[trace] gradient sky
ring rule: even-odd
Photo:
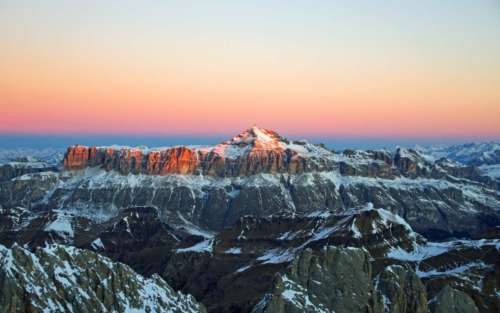
[[[456,138],[500,139],[500,2],[496,0],[352,1],[45,1],[0,0],[0,133],[73,134],[205,135],[234,134],[255,124],[290,135],[339,137]]]

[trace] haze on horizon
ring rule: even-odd
[[[191,3],[183,1],[84,1],[7,1],[0,2],[1,49],[0,57],[0,134],[105,135],[130,134],[138,136],[211,136],[224,138],[256,124],[293,137],[338,138],[426,138],[430,140],[496,140],[500,138],[500,3],[494,0],[392,1],[226,1]]]

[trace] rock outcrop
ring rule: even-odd
[[[418,276],[412,269],[398,265],[392,265],[387,267],[376,277],[375,282],[376,289],[382,298],[383,312],[392,313],[428,313],[426,288]]]
[[[52,172],[57,171],[57,168],[44,162],[37,161],[33,162],[26,160],[22,162],[18,161],[19,162],[9,162],[4,164],[0,164],[0,182],[9,180],[16,177],[19,177],[26,174],[43,172],[52,171]]]
[[[411,252],[422,239],[417,235],[399,218],[384,210],[366,209],[359,211],[353,210],[350,214],[299,218],[276,217],[265,219],[258,219],[250,217],[243,218],[234,226],[220,233],[211,239],[200,238],[198,242],[188,244],[181,241],[176,253],[170,259],[164,274],[165,279],[174,287],[194,295],[205,304],[210,312],[248,312],[249,306],[254,305],[273,287],[272,280],[276,273],[284,271],[286,267],[297,259],[305,249],[310,249],[315,254],[326,246],[349,247],[344,249],[349,252],[359,250],[366,254],[370,253],[370,269],[384,267],[384,262],[380,262],[391,248]],[[231,288],[236,285],[240,288]]]
[[[373,312],[374,298],[371,267],[369,262],[370,256],[365,250],[352,248],[340,248],[329,246],[323,249],[316,255],[310,250],[304,250],[293,262],[284,274],[277,276],[272,292],[264,297],[254,310],[253,313],[285,313],[318,312],[356,313]]]
[[[178,313],[191,312],[205,312],[205,309],[190,296],[174,292],[163,279],[156,275],[146,279],[132,271],[128,266],[114,262],[93,252],[59,245],[55,245],[37,249],[34,254],[16,245],[9,249],[0,245],[0,312],[104,312],[129,312],[133,311],[154,312],[174,312]]]
[[[380,312],[403,313],[427,313],[427,298],[425,288],[417,275],[411,269],[400,266],[390,266],[386,268],[373,280],[372,267],[370,262],[371,256],[366,250],[358,248],[346,248],[327,246],[315,252],[307,248],[297,256],[285,272],[276,277],[272,291],[264,296],[260,302],[254,307],[253,313],[295,313],[304,312],[319,313],[328,312],[349,313]]]
[[[378,177],[392,179],[399,176],[416,177],[446,178],[447,174],[460,174],[460,177],[479,180],[480,176],[477,168],[462,166],[434,166],[415,150],[399,148],[394,154],[384,150],[376,151],[372,150],[364,151],[346,150],[341,154],[337,154],[321,145],[316,145],[303,141],[290,141],[273,131],[257,127],[252,127],[231,139],[215,146],[200,147],[196,146],[182,146],[165,148],[147,149],[114,146],[106,147],[91,147],[76,145],[68,148],[63,162],[65,170],[80,170],[89,167],[97,167],[109,171],[113,170],[125,175],[130,174],[167,175],[173,174],[188,175],[202,175],[220,177],[248,176],[263,173],[278,174],[297,174],[306,172],[333,171],[338,170],[341,175],[350,176]]]
[[[445,286],[433,300],[431,300],[430,307],[432,313],[479,313],[479,312],[474,302],[470,296],[463,292],[452,288],[449,286]]]
[[[132,173],[137,174],[141,173],[150,175],[189,174],[200,174],[219,177],[249,175],[260,173],[300,173],[306,171],[333,169],[334,163],[321,155],[330,153],[327,149],[302,142],[291,143],[272,131],[256,127],[252,127],[230,140],[212,147],[191,147],[187,146],[148,150],[142,150],[137,148],[117,147],[90,147],[77,145],[69,147],[64,158],[64,167],[68,170],[76,170],[88,167],[100,167],[107,170],[114,170],[124,174]]]

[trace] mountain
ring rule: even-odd
[[[189,312],[206,312],[192,297],[173,291],[161,277],[155,275],[150,278],[145,278],[137,274],[124,264],[116,263],[93,252],[57,245],[53,245],[38,249],[33,253],[17,245],[13,245],[10,249],[0,245],[0,312],[176,312],[180,313]]]
[[[65,150],[58,148],[45,148],[41,149],[23,148],[18,148],[16,149],[0,149],[0,165],[10,162],[22,161],[20,162],[34,161],[43,162],[51,166],[55,166],[59,165],[64,156]]]
[[[445,146],[437,146],[423,147],[417,148],[420,150],[427,154],[428,154],[437,159],[440,158],[444,158],[467,165],[474,165],[478,166],[485,165],[492,165],[500,163],[500,143],[492,142],[486,142],[484,143],[469,143],[457,145]]]
[[[87,255],[104,260],[112,269],[126,267],[131,279],[145,281],[163,279],[155,290],[174,299],[170,303],[175,307],[185,305],[179,293],[191,295],[210,312],[224,313],[241,312],[433,312],[498,312],[499,281],[500,181],[483,168],[500,164],[466,163],[424,149],[366,150],[332,151],[323,146],[303,141],[291,141],[271,130],[253,127],[215,146],[181,146],[157,148],[115,146],[105,147],[70,146],[58,164],[30,157],[19,157],[0,165],[0,244],[5,246],[2,251],[22,251],[22,255],[37,257],[56,250],[58,255]],[[51,294],[50,300],[69,307],[71,294]],[[142,283],[131,288],[140,294],[135,302],[150,303],[150,297],[140,292]],[[50,268],[42,268],[51,279],[43,285],[57,284]],[[85,268],[71,257],[68,264],[73,268]],[[109,291],[109,297],[118,297],[121,289]],[[472,153],[477,149],[465,149],[463,154]],[[16,281],[18,287],[27,282]],[[43,283],[30,281],[33,286]]]
[[[290,142],[275,132],[257,127],[252,127],[231,139],[216,146],[202,147],[194,147],[186,146],[157,149],[145,149],[122,147],[97,147],[75,146],[69,147],[64,159],[64,167],[69,170],[82,169],[86,167],[100,167],[106,170],[114,170],[122,174],[144,174],[155,175],[186,174],[224,177],[245,176],[262,173],[297,173],[307,171],[328,169],[329,159],[324,155],[329,153],[326,149],[302,142]]]
[[[446,238],[487,232],[498,223],[500,202],[497,181],[481,174],[478,168],[445,162],[432,162],[415,150],[399,149],[393,152],[378,150],[333,152],[323,147],[305,142],[290,141],[269,130],[254,127],[227,141],[213,147],[180,147],[146,150],[132,148],[71,146],[64,159],[65,169],[61,171],[46,171],[39,173],[29,173],[0,182],[0,203],[5,207],[25,207],[37,211],[51,209],[71,211],[73,215],[96,220],[109,219],[128,207],[141,206],[157,207],[161,220],[175,227],[200,228],[205,231],[219,231],[234,224],[240,217],[247,215],[262,217],[278,214],[303,215],[318,211],[340,211],[371,202],[377,207],[384,207],[404,217],[417,232],[436,238]]]
[[[243,218],[235,225],[212,238],[201,239],[188,245],[181,242],[167,264],[163,277],[175,288],[191,294],[204,303],[210,312],[284,312],[271,307],[286,307],[285,312],[301,312],[308,308],[312,312],[323,312],[320,308],[337,312],[363,312],[367,311],[398,312],[424,312],[428,301],[432,300],[446,285],[465,292],[476,300],[481,312],[495,312],[499,284],[494,275],[499,269],[498,258],[500,246],[500,239],[456,240],[445,242],[430,242],[414,232],[402,218],[385,210],[369,207],[355,208],[341,214],[327,214],[302,217]],[[385,293],[394,302],[404,302],[405,295],[415,294],[417,286],[419,301],[413,304],[414,309],[405,309],[406,305],[400,303],[392,309],[382,309],[375,304],[389,304],[382,298],[375,298],[375,292]],[[309,258],[321,255],[334,247],[336,251],[321,269],[313,264],[305,266],[300,264],[305,253]],[[364,295],[364,300],[355,301],[363,307],[332,306],[332,302],[339,301],[347,297],[346,288],[353,294]],[[271,300],[288,285],[292,290],[286,294],[294,295],[291,299],[286,297],[278,299],[279,306]],[[288,284],[282,279],[285,274],[288,279],[292,276],[303,275]],[[384,287],[376,281],[381,277],[394,287]],[[309,308],[306,294],[316,308]],[[335,294],[340,294],[342,299],[329,299]],[[405,285],[399,281],[412,280]],[[289,302],[295,309],[283,303]],[[318,268],[320,273],[312,274]],[[395,276],[395,268],[399,274]],[[361,275],[353,277],[353,273]]]

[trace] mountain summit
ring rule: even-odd
[[[247,145],[249,144],[254,145],[265,146],[269,145],[274,146],[277,142],[285,140],[278,133],[272,130],[261,128],[257,126],[253,126],[234,137],[230,140],[223,143],[225,144],[238,145]]]
[[[115,170],[123,174],[144,174],[157,175],[180,174],[198,174],[223,177],[230,176],[252,175],[259,173],[296,173],[311,170],[319,171],[329,169],[328,162],[332,153],[326,149],[303,141],[294,142],[282,137],[274,131],[255,126],[246,130],[229,140],[217,145],[204,147],[185,146],[155,149],[142,149],[127,147],[89,147],[77,145],[69,147],[64,159],[64,167],[68,170],[76,170],[88,167],[100,167],[106,170]]]

